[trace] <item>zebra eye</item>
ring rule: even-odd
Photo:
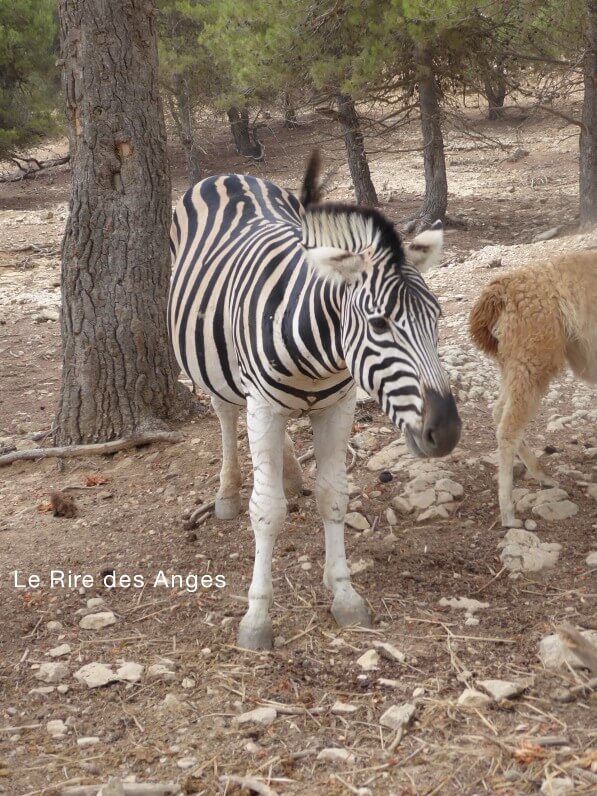
[[[369,319],[369,324],[372,329],[377,332],[385,332],[388,328],[388,323],[387,319],[382,316],[377,316]]]

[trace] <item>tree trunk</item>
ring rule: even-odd
[[[147,430],[165,428],[164,420],[191,407],[192,394],[177,383],[175,365],[167,337],[166,310],[170,271],[168,239],[171,211],[165,128],[158,87],[155,9],[149,0],[59,0],[63,77],[72,167],[72,193],[63,246],[62,267],[62,328],[63,350],[62,387],[56,422],[56,443],[61,445],[101,442]]]
[[[583,69],[584,73],[584,96],[582,118],[582,125],[579,144],[580,152],[579,194],[580,200],[580,226],[586,229],[597,222],[597,0],[586,0],[586,50]]]
[[[199,151],[195,138],[194,124],[193,120],[192,105],[189,91],[188,82],[184,76],[179,74],[175,76],[175,91],[176,101],[178,108],[178,115],[180,126],[180,137],[187,156],[187,170],[189,182],[191,186],[198,182],[201,178],[201,165]]]
[[[247,108],[240,109],[233,105],[227,112],[230,125],[237,152],[243,156],[252,157],[259,157],[261,150],[259,144],[252,139],[249,127],[249,113]]]
[[[488,120],[495,121],[504,117],[503,110],[507,90],[503,67],[498,66],[493,69],[489,69],[485,76],[484,81],[485,96],[488,102]]]
[[[422,207],[419,213],[419,230],[437,220],[444,220],[447,207],[447,181],[444,152],[444,145],[441,127],[441,112],[439,100],[439,91],[434,74],[431,54],[427,50],[419,49],[417,55],[419,99],[423,145],[425,180],[425,194]]]
[[[288,93],[284,92],[283,98],[284,108],[284,128],[295,129],[299,127],[299,124],[297,118],[296,111],[293,105],[290,97]]]
[[[363,135],[360,126],[360,120],[355,108],[354,101],[351,95],[341,94],[336,97],[338,116],[343,131],[348,163],[357,203],[363,205],[373,206],[378,204],[378,199],[371,178],[367,157],[365,152]]]

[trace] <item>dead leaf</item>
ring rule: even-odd
[[[527,765],[532,763],[547,756],[546,750],[537,744],[530,741],[522,741],[521,745],[513,752],[513,756],[520,764]]]
[[[102,485],[108,483],[113,479],[109,476],[95,475],[89,475],[85,477],[85,485],[88,487],[92,487]]]

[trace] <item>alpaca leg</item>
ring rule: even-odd
[[[528,447],[523,438],[519,448],[518,453],[526,468],[530,475],[543,485],[554,487],[558,486],[558,482],[546,473],[543,469],[539,461],[532,451]]]
[[[212,397],[212,405],[220,421],[222,440],[222,465],[220,475],[220,484],[215,503],[215,514],[220,519],[230,520],[238,516],[240,509],[240,488],[242,484],[242,477],[238,457],[238,443],[237,424],[240,411],[240,407]]]
[[[269,611],[273,596],[271,569],[274,543],[283,525],[286,513],[286,502],[283,486],[283,452],[286,418],[279,414],[270,406],[258,400],[249,398],[247,405],[247,427],[253,465],[254,478],[253,489],[250,501],[250,516],[255,538],[255,554],[253,575],[249,591],[249,607],[240,624],[238,638],[239,646],[250,649],[270,649],[273,644],[273,634]]]
[[[333,593],[332,614],[340,626],[355,624],[370,626],[370,617],[364,602],[352,586],[345,552],[344,533],[344,519],[348,502],[348,486],[345,461],[348,440],[354,417],[355,395],[354,391],[334,406],[311,414],[317,470],[315,491],[318,508],[324,521],[326,553],[324,573],[324,583]]]
[[[521,527],[522,523],[515,518],[512,496],[513,472],[514,458],[523,441],[524,428],[536,410],[540,396],[534,384],[530,384],[528,376],[525,372],[519,373],[513,372],[508,375],[508,383],[504,385],[505,397],[503,408],[497,430],[497,434],[499,458],[499,502],[502,525],[506,527]]]
[[[301,494],[303,489],[302,470],[301,466],[296,457],[292,440],[287,432],[285,435],[283,465],[284,487],[284,491],[287,498],[296,496]]]

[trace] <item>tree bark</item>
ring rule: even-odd
[[[247,108],[240,109],[233,105],[227,112],[231,130],[237,151],[241,155],[249,157],[259,157],[261,153],[261,148],[258,142],[252,139],[249,127],[249,113]]]
[[[441,124],[441,111],[439,99],[439,89],[436,81],[430,52],[423,49],[417,49],[417,57],[419,100],[423,146],[425,181],[425,194],[423,204],[419,214],[419,229],[431,224],[437,220],[444,220],[447,208],[447,179],[444,152],[444,145]]]
[[[179,132],[182,144],[185,150],[187,158],[187,170],[189,182],[191,186],[198,182],[201,178],[201,164],[199,150],[196,142],[191,99],[187,79],[181,74],[175,76],[175,93],[178,110],[178,117],[180,125]]]
[[[170,271],[168,236],[171,215],[170,180],[167,160],[165,126],[158,87],[155,9],[149,0],[59,0],[63,78],[72,165],[72,193],[63,246],[62,269],[62,330],[63,350],[62,387],[56,422],[55,444],[65,445],[100,442],[166,427],[164,421],[192,407],[192,394],[177,382],[174,361],[167,335],[166,310]]]
[[[584,76],[584,95],[582,117],[582,124],[579,143],[580,153],[579,192],[580,204],[579,211],[581,228],[588,228],[597,222],[597,0],[586,0],[585,10],[586,14],[586,49],[583,68]]]
[[[488,119],[494,121],[502,119],[504,115],[503,110],[507,89],[504,74],[503,67],[498,66],[493,69],[489,69],[484,79],[484,84],[485,96],[488,102]]]
[[[355,193],[356,200],[359,205],[373,206],[378,204],[378,198],[371,178],[370,171],[364,146],[364,140],[360,125],[360,120],[355,108],[354,101],[351,95],[341,94],[336,96],[336,102],[338,110],[338,117],[343,131],[348,163]]]
[[[295,108],[288,93],[284,92],[283,98],[284,108],[284,128],[295,129],[299,127],[298,121]]]

